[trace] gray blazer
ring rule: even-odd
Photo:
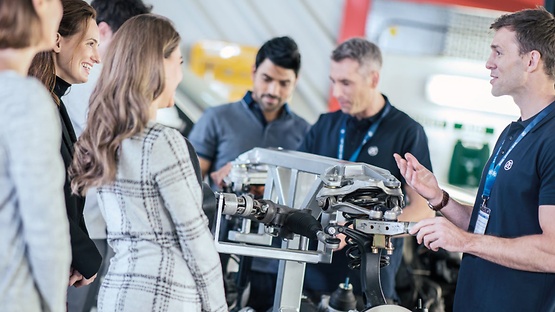
[[[15,72],[3,71],[0,75],[0,154],[0,311],[65,311],[65,298],[69,278],[70,256],[69,231],[63,196],[64,169],[60,153],[60,122],[52,99],[42,85],[34,79],[22,77]]]
[[[111,311],[212,311],[227,311],[221,267],[212,236],[207,226],[207,219],[202,210],[202,193],[191,157],[185,140],[178,131],[150,121],[142,133],[124,140],[120,145],[115,182],[97,188],[100,209],[107,223],[108,241],[116,255],[111,259],[109,271],[102,284],[98,300],[98,312]]]

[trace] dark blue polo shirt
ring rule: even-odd
[[[485,234],[507,238],[511,238],[542,233],[539,222],[538,210],[539,205],[555,205],[555,112],[551,112],[529,133],[515,146],[501,166],[492,189],[488,205],[491,211]],[[473,311],[519,311],[555,312],[555,274],[529,272],[512,269],[487,261],[474,255],[464,254],[457,283],[454,311],[460,312]],[[501,145],[501,151],[506,152],[526,126],[534,117],[524,121],[513,122],[501,134],[493,152],[495,154]],[[485,166],[468,231],[473,232],[475,227],[486,175],[492,159]],[[514,250],[513,253],[522,253],[522,250]],[[524,255],[533,259],[534,254]]]
[[[371,139],[363,147],[356,161],[370,164],[388,170],[398,179],[404,183],[403,179],[393,157],[393,153],[403,154],[410,152],[428,169],[432,170],[427,138],[422,126],[407,115],[390,104],[386,96],[386,106],[390,106],[390,110]],[[340,130],[344,121],[346,122],[346,129],[344,153],[344,159],[348,160],[360,144],[372,124],[380,118],[386,107],[374,116],[361,120],[338,111],[321,115],[318,120],[311,128],[308,134],[298,150],[301,151],[334,158],[338,157]]]
[[[394,159],[393,153],[403,154],[410,152],[428,169],[432,170],[427,138],[422,126],[407,115],[390,104],[389,100],[384,96],[387,105],[374,116],[361,120],[338,111],[321,115],[318,121],[311,128],[306,138],[298,149],[301,151],[334,158],[338,157],[340,137],[340,131],[344,122],[346,126],[344,158],[348,160],[362,142],[371,125],[381,118],[388,106],[389,110],[372,137],[362,148],[356,161],[370,164],[390,171],[395,177],[405,184]],[[306,270],[305,289],[320,292],[333,292],[348,275],[356,293],[361,293],[359,270],[349,270],[347,266],[348,260],[344,249],[333,254],[333,264],[308,264]],[[382,269],[382,284],[387,297],[394,296],[394,285],[387,285],[383,283],[386,278],[393,283],[396,271],[402,257],[402,240],[398,238],[395,242],[396,249],[392,258],[392,263],[396,263],[396,267],[390,266]]]

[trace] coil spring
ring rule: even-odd
[[[348,265],[349,269],[360,269],[361,265],[361,251],[358,243],[353,238],[346,235],[345,241],[347,246],[345,252],[348,259]],[[386,255],[380,255],[380,269],[390,264],[390,257]],[[347,219],[346,217],[347,222],[345,224],[346,228],[354,223],[352,218]]]

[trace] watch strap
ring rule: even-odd
[[[435,211],[439,211],[447,205],[449,201],[450,197],[448,193],[444,190],[442,188],[442,198],[441,202],[437,205],[433,205],[428,201],[427,203],[430,209],[434,210]]]

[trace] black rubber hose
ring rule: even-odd
[[[310,214],[305,212],[299,211],[295,211],[288,216],[284,223],[285,227],[292,232],[310,238],[308,239],[317,240],[317,233],[322,230],[321,223],[317,220]]]

